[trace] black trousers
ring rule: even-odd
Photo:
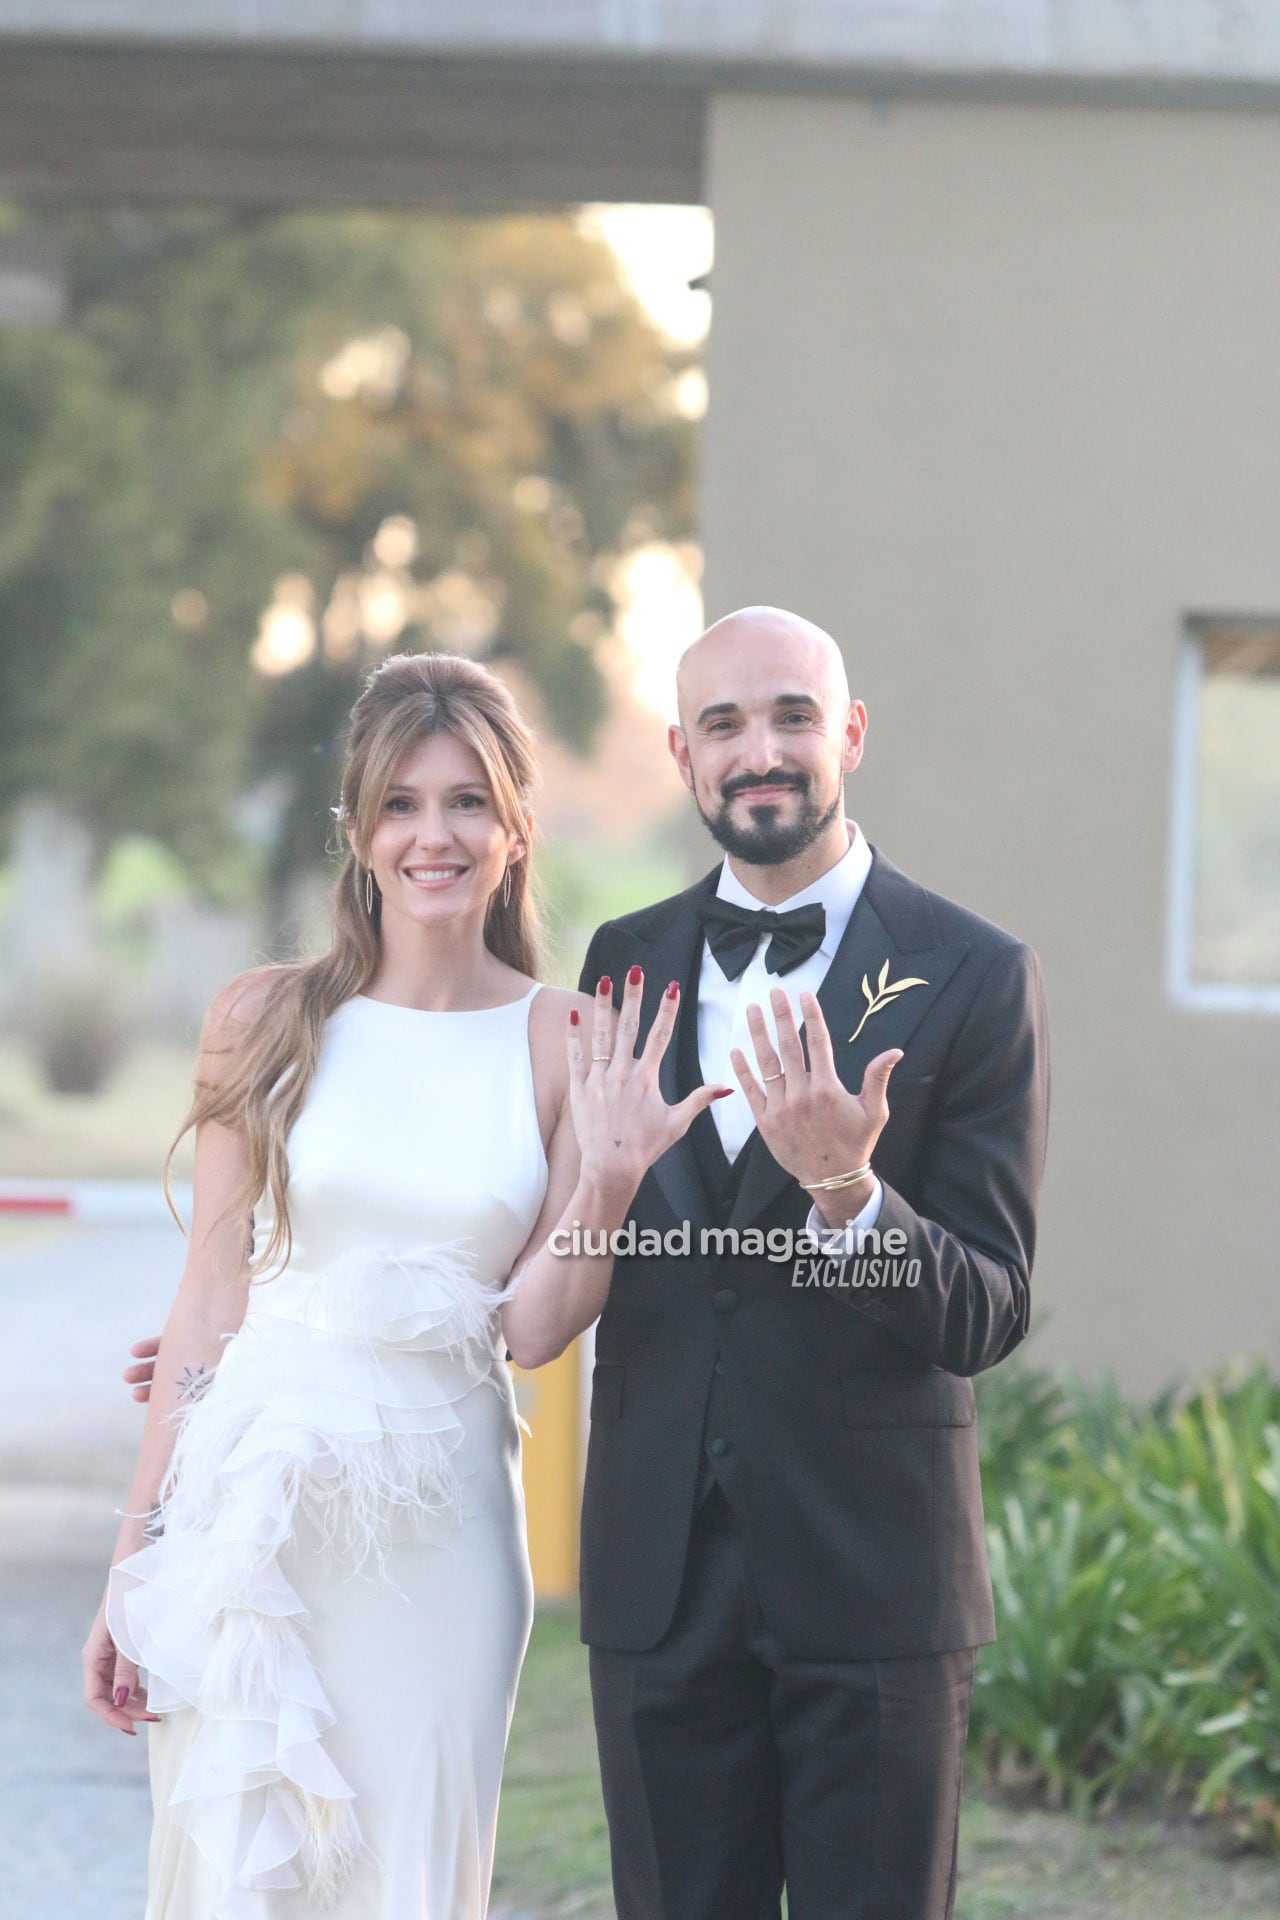
[[[973,1649],[906,1658],[834,1662],[795,1659],[770,1633],[759,1613],[739,1527],[723,1492],[714,1482],[695,1513],[682,1589],[671,1627],[657,1647],[639,1654],[591,1648],[590,1667],[618,1920],[778,1920],[785,1881],[790,1920],[949,1920],[954,1900],[961,1771],[973,1674]]]

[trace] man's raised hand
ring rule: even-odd
[[[867,1163],[889,1116],[887,1090],[890,1074],[903,1055],[900,1049],[889,1049],[868,1062],[859,1094],[850,1093],[836,1074],[831,1038],[815,994],[800,993],[809,1057],[808,1066],[788,994],[780,987],[772,990],[770,1000],[777,1032],[777,1048],[772,1044],[762,1009],[753,1003],[746,1011],[759,1073],[758,1080],[741,1049],[732,1049],[730,1058],[762,1138],[776,1162],[803,1184],[849,1172]]]

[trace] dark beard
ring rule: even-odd
[[[807,850],[843,811],[843,793],[838,790],[830,806],[821,814],[813,801],[807,782],[801,791],[801,807],[794,824],[780,825],[776,805],[762,806],[756,813],[754,824],[739,828],[730,818],[729,810],[734,794],[724,801],[715,816],[706,813],[694,795],[699,815],[713,838],[727,853],[748,865],[768,867],[785,864]]]

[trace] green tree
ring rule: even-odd
[[[321,854],[343,720],[365,670],[388,651],[445,646],[518,663],[555,729],[586,746],[602,702],[592,645],[611,620],[610,561],[638,537],[687,537],[693,525],[693,430],[672,399],[686,357],[663,341],[621,279],[612,252],[566,217],[468,221],[377,215],[139,214],[117,210],[62,215],[73,290],[71,321],[51,332],[0,331],[0,805],[35,786],[54,793],[90,822],[103,848],[122,830],[146,831],[172,847],[213,894],[226,889],[237,840],[232,803],[255,778],[284,769],[292,782],[272,863],[275,883]]]

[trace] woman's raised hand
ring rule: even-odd
[[[679,987],[673,980],[665,991],[639,1056],[634,1052],[639,1026],[643,978],[641,967],[633,965],[628,974],[621,1010],[615,1015],[610,977],[603,976],[598,984],[589,1035],[576,1009],[571,1010],[568,1038],[572,1114],[582,1159],[582,1174],[624,1191],[628,1201],[647,1169],[685,1133],[697,1114],[733,1090],[722,1086],[702,1086],[674,1105],[668,1105],[658,1086],[659,1067],[674,1030],[679,1004]]]

